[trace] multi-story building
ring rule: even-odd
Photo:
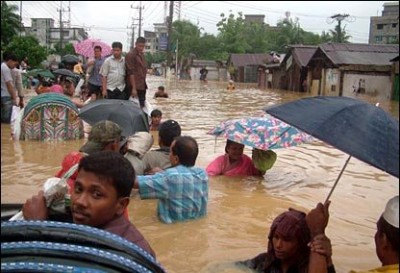
[[[386,2],[383,6],[382,16],[376,16],[370,17],[370,25],[369,40],[369,44],[391,44],[399,42],[399,2]]]
[[[31,27],[25,27],[25,35],[33,36],[37,38],[40,44],[48,49],[53,48],[55,44],[60,43],[61,39],[60,33],[61,29],[59,27],[55,27],[53,19],[49,18],[31,18]],[[88,35],[84,28],[62,28],[62,42],[64,45],[68,43],[74,44],[75,42],[79,42],[88,38]]]
[[[158,40],[155,32],[149,31],[144,31],[144,38],[146,39],[145,48],[145,52],[148,53],[153,54],[157,52],[158,50]]]
[[[245,22],[249,22],[249,23],[251,22],[264,24],[265,15],[244,15],[245,19],[244,18]]]
[[[144,37],[146,40],[145,48],[145,52],[147,52],[153,54],[158,52],[163,51],[165,52],[168,48],[168,38],[167,23],[155,23],[154,26],[154,31],[144,31]]]

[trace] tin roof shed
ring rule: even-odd
[[[399,45],[358,44],[353,44],[327,43],[325,44],[321,44],[319,48],[333,64],[337,66],[344,65],[361,65],[384,66],[391,65],[390,60],[398,56],[399,52]]]

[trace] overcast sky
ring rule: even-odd
[[[220,13],[228,14],[231,12],[236,15],[239,11],[245,14],[265,14],[265,23],[275,26],[278,21],[285,17],[285,12],[289,11],[292,18],[298,18],[301,27],[305,30],[320,34],[334,28],[337,22],[332,22],[329,17],[338,13],[351,15],[341,24],[346,26],[346,30],[352,37],[350,41],[356,43],[368,43],[370,16],[380,16],[383,9],[383,3],[388,1],[320,1],[316,2],[310,1],[216,1],[181,1],[180,14],[181,20],[188,20],[202,28],[203,33],[217,34],[216,23],[221,20]],[[57,27],[59,26],[61,3],[63,12],[63,21],[70,21],[72,27],[82,27],[86,28],[91,38],[98,38],[110,44],[114,41],[119,41],[123,43],[125,52],[131,36],[132,23],[138,25],[140,2],[142,7],[142,35],[144,30],[153,31],[153,23],[163,23],[165,15],[169,13],[169,1],[78,1],[22,1],[22,18],[25,26],[31,26],[31,18],[53,18]],[[21,1],[6,1],[20,7]],[[139,26],[135,26],[135,38],[137,36]],[[174,21],[179,17],[177,11],[174,15]],[[174,1],[176,12],[179,1]],[[167,2],[167,10],[163,9]],[[70,6],[70,12],[67,11]]]

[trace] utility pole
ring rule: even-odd
[[[57,11],[59,11],[59,21],[60,27],[59,25],[60,33],[60,51],[62,51],[63,47],[63,29],[62,12],[63,12],[62,7],[62,1],[59,2],[61,3],[60,6],[61,8]]]
[[[178,69],[178,51],[179,41],[177,38],[176,45],[176,52],[175,63],[176,61],[175,66],[175,74],[176,78],[179,78]]]
[[[181,18],[181,2],[183,1],[175,1],[174,5],[175,7],[175,11],[174,11],[177,16],[177,20],[179,20],[180,22]]]
[[[168,1],[164,1],[164,23],[168,23],[167,20],[167,15],[168,5]]]
[[[168,39],[167,48],[167,64],[169,68],[172,62],[171,42],[172,29],[173,15],[174,5],[174,1],[170,1],[169,12],[169,16],[167,24]]]
[[[139,24],[138,33],[138,37],[142,36],[141,35],[142,18],[142,9],[143,11],[144,7],[142,7],[142,1],[140,1],[139,6]]]
[[[63,56],[63,25],[62,16],[62,12],[66,11],[64,9],[63,11],[62,5],[62,1],[60,1],[60,9],[57,9],[57,10],[59,13],[60,27],[59,25],[60,37],[60,54],[61,52]]]
[[[70,29],[71,25],[71,1],[68,1],[68,23],[67,25]]]
[[[22,29],[22,1],[20,1],[20,26],[19,33],[19,37],[21,37]]]
[[[139,18],[133,18],[132,21],[132,35],[131,48],[134,48],[135,41],[134,39],[134,35],[135,31],[134,30],[134,26],[138,25],[138,36],[139,38],[141,34],[142,16],[142,9],[144,9],[144,7],[142,7],[141,0],[139,6],[135,7],[134,8],[132,4],[131,7],[132,9],[136,9],[139,10]],[[139,21],[139,24],[134,24],[134,21],[137,20]]]
[[[132,29],[131,44],[131,48],[129,49],[133,49],[135,46],[135,42],[134,37],[135,39],[134,32],[135,34],[134,27],[135,25],[133,19],[132,22]]]
[[[340,43],[342,42],[341,25],[341,21],[345,20],[345,19],[351,15],[348,14],[337,14],[332,16],[329,18],[336,20],[338,23],[337,36],[337,42]]]

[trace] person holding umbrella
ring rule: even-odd
[[[360,273],[365,272],[375,273],[379,272],[392,273],[399,273],[399,194],[389,200],[386,205],[384,210],[376,223],[377,229],[375,235],[375,239],[376,253],[381,263],[381,267],[367,271],[358,272]],[[325,225],[328,221],[329,216],[328,209],[329,206],[319,203],[314,209],[309,212],[306,218],[308,226],[313,227],[314,230],[324,230]],[[325,264],[324,259],[316,259],[310,263],[309,272],[316,273],[320,273],[327,272],[324,270]],[[320,249],[318,243],[312,241],[310,245],[311,247],[311,251],[320,255],[326,255],[326,252]],[[355,271],[351,271],[350,273],[355,273]]]
[[[308,245],[313,234],[317,231],[312,228],[310,229],[306,220],[306,213],[291,208],[287,211],[282,213],[275,218],[271,225],[268,237],[268,245],[267,252],[262,253],[251,259],[243,261],[237,262],[238,265],[242,265],[252,269],[258,272],[288,272],[306,273],[310,272],[308,269],[310,261],[314,258],[314,255],[321,255],[311,251]],[[331,256],[332,254],[330,240],[323,234],[319,234],[315,239],[318,243],[318,251],[325,254],[322,258],[323,264],[321,267],[321,272],[328,273],[334,273],[335,269],[332,262]]]
[[[221,175],[232,176],[241,176],[239,175],[248,176],[260,176],[265,175],[266,169],[261,169],[258,164],[256,167],[253,159],[243,153],[245,145],[240,143],[235,142],[227,138],[225,149],[225,154],[218,157],[209,164],[206,169],[208,175],[211,176]],[[267,161],[271,161],[270,166],[268,169],[273,165],[276,160],[276,154],[271,150],[267,151],[263,151],[258,149],[253,149],[253,158],[260,158],[260,153],[269,155]]]
[[[87,70],[86,70],[88,77],[88,87],[89,91],[88,96],[93,100],[95,100],[102,97],[102,78],[100,74],[100,69],[103,64],[105,59],[102,55],[102,47],[98,45],[94,47],[94,59],[89,61],[87,64]]]

